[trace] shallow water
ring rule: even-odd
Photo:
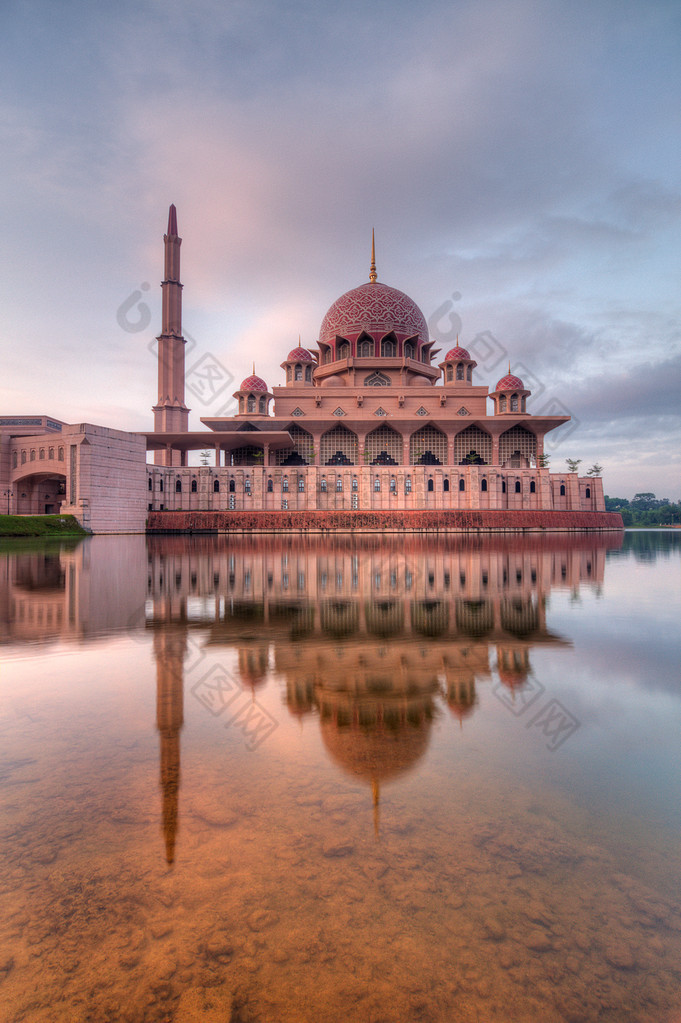
[[[679,635],[681,537],[677,533],[631,532],[624,535],[425,540],[403,536],[361,543],[345,536],[228,542],[223,538],[93,538],[74,545],[11,546],[0,554],[0,851],[0,1020],[17,1021],[368,1021],[681,1021],[681,795]]]

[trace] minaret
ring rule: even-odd
[[[188,432],[188,409],[185,404],[185,340],[182,335],[182,285],[180,281],[180,248],[182,240],[178,235],[176,209],[172,204],[169,209],[168,227],[164,239],[164,279],[162,283],[162,331],[158,339],[158,403],[153,407],[154,417],[154,432]],[[181,464],[181,456],[179,452],[160,451],[155,454],[155,464]]]

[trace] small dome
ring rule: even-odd
[[[514,670],[499,667],[498,672],[499,678],[502,683],[510,689],[514,689],[523,686],[527,681],[529,673],[525,670]]]
[[[268,388],[266,383],[263,379],[256,375],[251,375],[244,380],[241,384],[240,391],[262,392],[268,393]]]
[[[465,360],[472,361],[469,352],[464,348],[456,346],[447,353],[444,361],[454,361]]]
[[[524,390],[524,385],[522,380],[518,377],[512,374],[508,374],[499,380],[496,386],[496,391]]]
[[[301,347],[297,347],[290,352],[287,357],[287,361],[298,362],[311,363],[315,360],[309,351]]]

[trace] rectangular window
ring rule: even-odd
[[[78,445],[70,445],[70,491],[69,498],[70,504],[74,505],[76,503],[77,491],[77,455]]]
[[[282,502],[282,510],[288,510],[288,499],[283,497]]]

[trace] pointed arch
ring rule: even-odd
[[[402,463],[403,453],[403,436],[387,424],[383,424],[366,435],[365,454],[367,464],[376,465],[397,465]]]
[[[500,435],[499,442],[499,465],[516,468],[528,467],[532,461],[536,460],[537,448],[536,435],[521,425],[515,425]]]
[[[416,431],[410,438],[410,465],[447,465],[447,436],[435,426],[429,424]]]
[[[357,354],[358,358],[369,358],[374,356],[375,346],[373,338],[367,332],[362,332],[357,341]]]
[[[354,432],[339,424],[323,434],[320,440],[320,465],[357,465],[358,439]]]
[[[311,433],[301,427],[296,423],[290,423],[287,428],[292,440],[292,447],[278,450],[274,454],[274,465],[310,465],[314,458],[314,439]]]
[[[391,386],[391,381],[390,377],[383,373],[377,371],[368,375],[363,382],[364,386]]]
[[[477,425],[471,425],[456,435],[454,442],[454,464],[490,464],[492,456],[492,437]]]
[[[398,343],[395,333],[391,331],[381,340],[380,347],[380,354],[382,358],[393,358],[397,356]]]

